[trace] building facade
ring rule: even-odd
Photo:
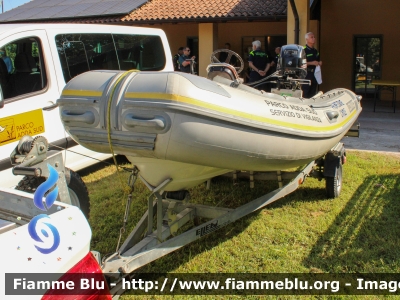
[[[335,0],[327,1],[321,0],[320,43],[321,60],[323,60],[323,72],[324,82],[321,88],[328,90],[337,87],[343,87],[351,89],[361,94],[369,95],[373,92],[374,86],[370,84],[373,79],[394,80],[400,81],[400,56],[398,52],[400,33],[395,21],[400,12],[400,1],[394,0],[377,1],[371,0]]]
[[[138,1],[136,7],[128,7],[126,0],[115,1],[119,7],[102,11],[100,8],[111,2],[104,0],[99,0],[92,10],[84,0],[64,1],[53,0],[41,1],[34,0],[15,9],[0,15],[0,23],[17,22],[52,22],[112,24],[130,26],[144,26],[160,28],[166,32],[170,44],[172,57],[180,46],[189,46],[196,57],[198,74],[206,77],[206,68],[210,61],[210,55],[214,50],[224,47],[225,43],[231,43],[231,49],[243,57],[246,62],[252,40],[260,40],[264,49],[273,55],[275,47],[296,42],[305,45],[304,34],[312,30],[317,38],[317,48],[323,61],[322,70],[323,82],[319,89],[325,91],[338,87],[344,87],[366,96],[372,95],[374,87],[370,82],[374,79],[400,80],[400,57],[397,53],[397,45],[400,38],[400,33],[395,23],[400,12],[400,1],[396,0],[377,1],[373,0],[228,0],[221,1],[201,0],[162,0]],[[79,5],[85,5],[86,9],[77,13]]]

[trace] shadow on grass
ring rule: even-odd
[[[136,271],[149,273],[198,272],[224,272],[232,270],[236,271],[285,272],[297,271],[304,272],[329,272],[333,273],[350,272],[400,272],[400,218],[400,178],[398,161],[391,158],[383,159],[375,155],[360,154],[360,157],[353,157],[355,163],[347,170],[341,198],[326,201],[325,182],[310,178],[295,192],[282,198],[263,209],[248,215],[143,267]],[[90,221],[93,231],[92,248],[104,254],[115,251],[116,244],[122,223],[126,200],[124,193],[119,188],[118,179],[110,168],[105,168],[108,172],[96,172],[92,175],[88,172],[87,183],[91,196],[92,210]],[[223,207],[236,208],[277,189],[277,182],[263,182],[257,181],[254,189],[249,189],[249,181],[243,180],[232,186],[231,179],[219,177],[214,179],[210,190],[206,190],[205,185],[201,185],[190,190],[193,203]],[[147,208],[147,198],[150,193],[144,185],[138,181],[133,198],[127,229],[124,239],[137,223]],[[379,161],[371,167],[370,162]],[[123,171],[125,179],[129,174]]]
[[[304,259],[303,264],[307,267],[325,272],[400,272],[400,266],[400,174],[394,175],[384,175],[368,176],[354,193],[345,205],[343,210],[338,214],[325,233],[321,235],[308,256]]]

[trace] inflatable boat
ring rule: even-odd
[[[299,166],[321,157],[339,142],[357,119],[361,111],[360,98],[348,89],[336,89],[310,99],[292,97],[263,92],[220,76],[215,76],[213,80],[181,72],[92,71],[77,76],[66,85],[58,102],[62,121],[66,129],[76,142],[94,151],[125,155],[140,171],[141,176],[154,188],[167,179],[172,179],[165,191],[175,191],[192,187],[213,177],[233,170],[264,171],[282,170]]]

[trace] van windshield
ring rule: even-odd
[[[165,66],[166,58],[162,42],[160,36],[144,35],[106,34],[60,34],[55,37],[58,52],[65,81],[67,82],[74,77],[86,71],[103,69],[110,70],[129,70],[134,69],[148,71],[157,71],[162,70]]]

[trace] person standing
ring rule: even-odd
[[[271,62],[270,74],[274,73],[275,71],[276,73],[278,63],[280,56],[281,47],[276,47],[275,50],[275,55],[272,61]]]
[[[320,56],[318,50],[314,48],[315,42],[315,36],[311,31],[305,34],[306,45],[304,46],[304,50],[306,55],[307,63],[307,74],[305,78],[311,81],[311,85],[305,84],[302,85],[303,95],[304,98],[310,98],[314,96],[317,92],[318,83],[315,77],[315,71],[316,67],[322,65],[322,61],[320,61]]]
[[[258,40],[252,42],[252,45],[253,49],[249,54],[248,62],[249,62],[250,71],[249,78],[250,76],[249,83],[250,83],[258,81],[265,77],[270,67],[268,56],[265,52],[261,50],[261,42]]]
[[[232,55],[230,59],[230,61],[226,61],[228,57],[228,52],[221,52],[219,57],[219,61],[222,63],[226,63],[230,64],[234,66],[236,66],[237,60],[236,56]],[[231,48],[231,47],[230,43],[225,43],[225,49],[230,50]]]
[[[3,48],[1,49],[0,50],[0,55],[7,67],[7,70],[9,74],[11,74],[13,70],[13,65],[11,60],[10,57],[8,57],[4,48]]]
[[[191,73],[191,60],[192,62],[195,58],[195,56],[189,57],[191,49],[190,51],[189,47],[185,47],[183,51],[183,55],[179,58],[180,67],[180,71],[183,72],[187,73]]]
[[[184,47],[180,47],[178,50],[178,53],[174,55],[173,60],[174,66],[174,70],[176,71],[180,71],[180,65],[179,60],[180,56],[184,55],[183,54],[183,51]]]
[[[376,60],[372,66],[373,70],[373,72],[379,72],[380,70],[380,61],[378,56],[376,59]]]

